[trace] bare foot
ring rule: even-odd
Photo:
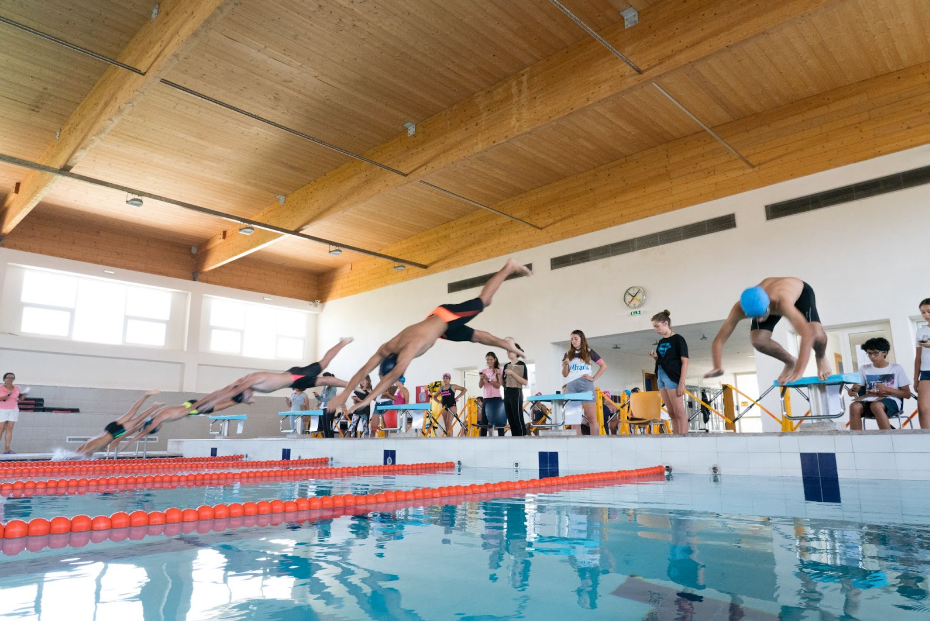
[[[825,380],[832,375],[832,369],[826,359],[822,359],[818,361],[818,376],[820,380]]]
[[[790,376],[794,366],[786,365],[781,374],[776,378],[776,383],[780,385],[784,385],[786,379]]]
[[[524,276],[532,276],[532,271],[512,258],[509,258],[504,267],[505,270],[510,274],[520,274]]]
[[[525,353],[520,349],[516,345],[515,340],[511,337],[507,337],[503,340],[508,344],[508,350],[514,353],[520,357],[525,358]]]

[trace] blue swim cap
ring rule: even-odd
[[[768,312],[770,301],[769,296],[763,288],[759,286],[754,286],[743,291],[740,298],[740,304],[747,317],[755,318],[764,316]]]
[[[390,354],[381,361],[380,365],[379,370],[379,374],[382,378],[389,373],[396,366],[397,358],[396,354]]]
[[[405,376],[401,376],[398,380],[400,383],[405,384],[406,380]]]

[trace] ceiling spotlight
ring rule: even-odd
[[[393,267],[394,270],[398,271],[402,271],[406,269],[405,265],[401,263],[395,263]]]
[[[245,235],[250,235],[254,233],[254,228],[251,226],[246,224],[239,227],[239,233]]]
[[[115,274],[115,271],[106,269],[102,271],[106,274],[110,274],[111,275]]]
[[[328,251],[330,255],[337,256],[341,255],[343,251],[339,248],[334,246],[330,246]]]
[[[264,295],[263,300],[267,301],[271,301],[272,299],[271,297],[265,296]]]
[[[139,197],[129,195],[126,200],[126,204],[133,207],[143,207],[143,199]]]

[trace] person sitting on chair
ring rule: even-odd
[[[849,394],[858,398],[849,406],[850,430],[863,430],[862,416],[873,416],[880,429],[891,429],[889,417],[902,412],[903,399],[911,397],[910,381],[905,371],[901,365],[887,361],[887,355],[890,350],[890,342],[884,338],[878,337],[867,340],[861,347],[870,358],[871,363],[860,367],[861,384],[852,386],[849,390]],[[864,388],[864,394],[859,394]]]

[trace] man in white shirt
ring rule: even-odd
[[[880,429],[891,429],[889,418],[902,411],[903,400],[911,397],[910,382],[902,366],[888,362],[886,358],[891,346],[887,339],[879,337],[867,340],[862,347],[870,359],[871,364],[863,365],[860,369],[861,384],[850,387],[849,394],[855,397],[864,386],[865,392],[850,405],[850,430],[862,430],[862,416],[873,416]]]

